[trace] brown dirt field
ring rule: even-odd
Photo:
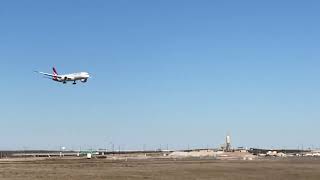
[[[104,180],[109,179],[113,180],[126,179],[164,179],[185,180],[191,179],[202,180],[206,179],[223,180],[248,180],[252,179],[293,180],[297,179],[320,180],[320,159],[303,158],[301,159],[289,159],[242,161],[225,161],[205,159],[191,160],[179,160],[167,159],[155,160],[157,159],[141,160],[114,161],[103,159],[79,159],[73,160],[61,159],[9,162],[0,162],[0,180],[35,180],[39,179],[54,180],[60,180],[64,179],[69,180]]]

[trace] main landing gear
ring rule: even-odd
[[[73,85],[76,85],[76,81],[75,82],[74,80]]]
[[[66,84],[67,78],[68,77],[64,77],[63,85],[64,84]]]

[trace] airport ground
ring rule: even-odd
[[[57,158],[46,160],[28,160],[0,161],[0,180],[36,180],[41,179],[52,180],[56,179],[79,180],[86,180],[90,179],[101,180],[109,179],[113,180],[126,179],[165,179],[178,180],[199,179],[203,180],[207,179],[226,180],[248,180],[253,179],[292,180],[299,179],[316,180],[320,179],[320,158],[304,157],[300,158],[279,158],[259,159],[251,161],[237,160],[229,160],[229,161],[209,159],[164,159],[118,160],[96,159],[61,159]]]

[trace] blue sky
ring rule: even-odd
[[[319,79],[320,53],[319,49],[320,31],[318,8],[320,3],[316,1],[244,1],[178,0],[172,1],[118,0],[116,1],[1,1],[0,6],[0,73],[1,77],[0,130],[1,141],[0,149],[33,149],[37,148],[52,149],[62,146],[73,148],[110,147],[111,143],[126,149],[141,149],[144,143],[148,149],[152,149],[167,145],[171,148],[203,147],[216,147],[223,143],[225,134],[230,133],[234,146],[261,147],[319,147],[320,90]],[[32,72],[33,70],[50,71],[54,65],[60,73],[83,71],[89,71],[93,77],[88,83],[75,86],[71,84],[65,85],[48,80]]]

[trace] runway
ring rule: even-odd
[[[289,180],[302,179],[315,180],[320,178],[320,158],[312,158],[304,157],[302,158],[273,158],[251,161],[236,160],[234,161],[228,161],[209,159],[151,159],[131,160],[85,159],[60,159],[13,161],[4,161],[0,162],[0,180],[7,180],[16,179],[31,180],[44,179],[49,180],[58,179],[85,180],[89,179],[102,180],[109,179],[113,180],[128,179],[170,179],[174,180],[199,179],[240,180],[247,179],[274,179]]]

